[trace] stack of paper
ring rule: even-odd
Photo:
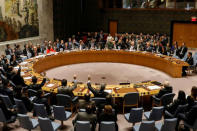
[[[32,77],[24,77],[25,81],[26,80],[32,79]]]
[[[53,87],[55,85],[53,84],[48,84],[47,87]]]
[[[112,93],[112,90],[106,90],[104,91],[110,94]]]
[[[29,63],[27,62],[24,62],[20,63],[20,65],[25,65]]]
[[[154,86],[148,86],[147,88],[150,90],[156,90],[162,88],[156,85]]]

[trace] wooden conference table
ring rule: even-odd
[[[96,51],[92,50],[86,51],[75,51],[59,53],[54,55],[47,56],[43,55],[44,56],[39,56],[29,59],[19,65],[23,66],[22,67],[22,75],[26,83],[30,85],[32,76],[37,76],[40,83],[44,77],[41,73],[49,69],[61,66],[80,63],[97,62],[108,62],[123,63],[140,65],[149,67],[157,69],[162,71],[174,77],[181,77],[182,71],[182,66],[188,66],[188,64],[182,61],[172,57],[161,55],[144,52],[117,51],[113,50]],[[140,96],[150,96],[158,93],[163,86],[158,84],[153,81],[146,81],[148,82],[133,83],[126,85],[106,85],[106,91],[110,93],[114,97],[123,97],[126,93],[131,92],[139,92]],[[59,80],[49,79],[48,80],[42,89],[46,92],[50,92],[57,93],[57,87],[61,85],[61,83]],[[73,91],[75,96],[83,96],[87,93],[92,93],[88,89],[86,84],[81,83],[77,85],[79,86]],[[97,89],[101,86],[97,85],[91,85]],[[72,82],[68,82],[69,85],[72,86]]]

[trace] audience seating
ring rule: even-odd
[[[175,131],[176,124],[177,122],[177,118],[172,118],[174,119],[166,119],[165,118],[164,123],[160,122],[156,123],[155,126],[157,131]]]
[[[59,129],[61,125],[60,124],[55,122],[51,122],[51,120],[47,118],[38,117],[38,121],[40,126],[41,131],[57,131]]]
[[[75,131],[91,131],[91,125],[89,121],[77,121],[75,125]]]
[[[145,116],[147,120],[151,120],[158,121],[162,119],[163,111],[164,111],[164,107],[162,106],[160,107],[153,107],[152,111],[146,112],[144,112],[144,116]]]
[[[3,122],[3,125],[6,126],[8,124],[6,123],[11,123],[15,121],[16,118],[17,117],[13,116],[9,119],[7,120],[5,116],[6,114],[5,115],[0,107],[0,122]]]
[[[160,98],[155,97],[157,96],[153,96],[153,106],[164,106],[164,107],[168,105],[173,102],[173,99],[175,95],[174,93],[169,93],[164,95]]]
[[[125,94],[124,98],[122,99],[124,99],[123,104],[123,115],[124,113],[124,108],[127,107],[135,106],[138,107],[139,95],[139,93],[135,92],[131,93],[129,93]]]
[[[32,89],[28,89],[28,95],[29,99],[31,99],[36,96],[37,96],[37,91],[36,91]]]
[[[43,118],[48,117],[44,104],[40,104],[34,103],[34,111],[37,117],[38,116],[43,117]]]
[[[69,119],[71,117],[72,113],[67,111],[65,111],[64,106],[53,106],[54,115],[54,119],[62,121],[61,122],[61,128],[63,125],[63,121],[65,121]]]
[[[28,115],[20,114],[16,115],[18,116],[19,122],[21,127],[30,131],[31,130],[36,128],[39,124],[37,120],[35,119],[30,119]]]
[[[99,129],[99,131],[116,131],[116,129],[115,122],[111,121],[106,122],[108,121],[102,121],[99,126],[100,126]]]
[[[57,94],[56,97],[57,101],[57,105],[60,106],[64,106],[66,110],[67,109],[71,110],[72,114],[73,113],[73,109],[75,106],[75,102],[74,104],[75,100],[76,97],[72,99],[70,96],[62,94]]]
[[[136,124],[133,128],[134,131],[155,131],[155,122],[153,121],[142,121],[142,123],[140,124]]]
[[[13,105],[10,99],[7,95],[0,95],[0,96],[2,99],[4,103],[8,109],[14,109],[15,107],[15,105]]]
[[[130,112],[131,113],[128,113],[124,114],[125,119],[130,123],[134,123],[132,124],[135,125],[135,123],[143,121],[142,120],[143,112],[143,108],[132,108]]]
[[[15,98],[14,99],[16,106],[17,113],[22,114],[26,114],[27,112],[27,110],[22,100],[19,100]]]

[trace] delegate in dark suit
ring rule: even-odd
[[[184,61],[187,62],[191,67],[193,65],[194,61],[193,62],[192,52],[189,52],[186,60]],[[186,70],[189,68],[185,66],[182,68],[182,76],[186,76]]]
[[[107,94],[108,96],[109,94],[103,90],[105,90],[105,84],[101,84],[100,90],[95,90],[95,89],[91,87],[91,83],[89,81],[87,84],[88,88],[94,95],[94,97],[101,97],[106,98]]]
[[[170,93],[172,93],[172,86],[165,85],[163,89],[160,90],[158,94],[154,95],[158,98],[160,98],[164,95]]]
[[[42,84],[37,84],[37,79],[34,75],[32,78],[32,80],[33,84],[30,84],[28,87],[28,89],[32,89],[37,91],[41,89],[44,85],[46,82],[46,78],[43,79],[41,83]]]
[[[180,49],[179,56],[181,59],[184,57],[187,52],[188,48],[186,47],[184,43],[183,44]]]
[[[67,80],[63,79],[65,80],[62,80],[62,86],[60,87],[58,87],[58,94],[62,94],[72,96],[70,97],[74,97],[73,90],[75,90],[77,88],[77,84],[76,81],[72,87],[67,86]]]

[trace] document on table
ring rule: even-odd
[[[22,77],[23,76],[26,74],[23,72],[20,73]]]
[[[150,90],[154,90],[161,89],[161,87],[154,85],[156,86],[148,86],[147,88]]]
[[[32,77],[24,77],[25,81],[26,80],[32,79]]]
[[[112,90],[106,90],[104,91],[110,94],[112,93]]]
[[[20,65],[25,65],[29,63],[27,62],[24,62],[20,63]]]
[[[53,84],[48,84],[47,87],[53,87],[55,85]]]

